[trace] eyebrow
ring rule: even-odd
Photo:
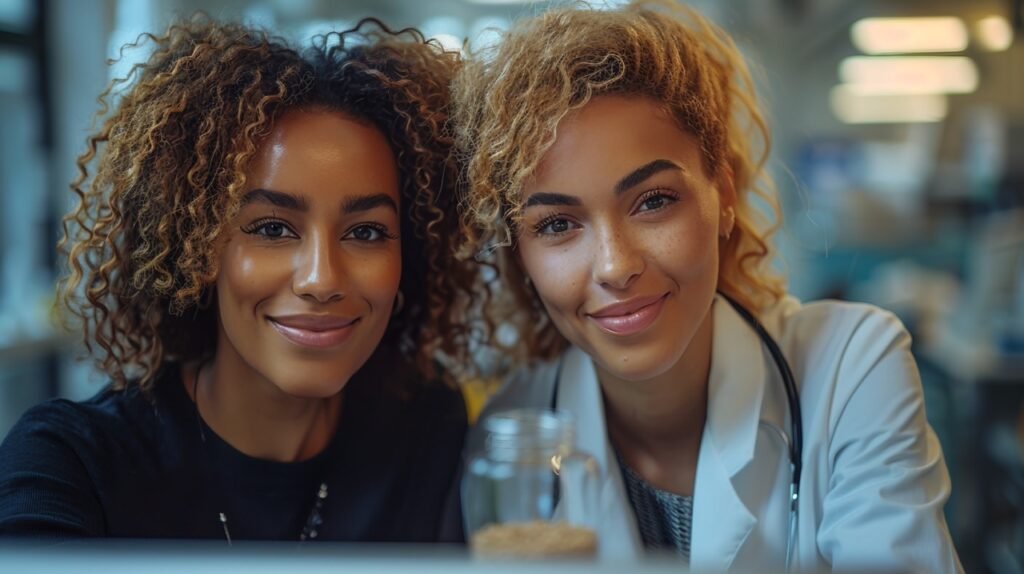
[[[632,171],[615,184],[614,189],[615,195],[620,195],[658,173],[668,170],[684,171],[682,167],[673,161],[665,159],[656,159]],[[538,192],[529,196],[523,206],[524,209],[535,205],[556,206],[580,206],[583,202],[577,197],[564,194],[548,192]]]
[[[304,198],[290,194],[281,192],[264,189],[255,189],[247,193],[243,197],[241,202],[243,206],[252,203],[262,202],[269,203],[278,207],[300,211],[308,211],[308,206]]]
[[[256,189],[247,193],[242,199],[242,206],[252,203],[263,202],[279,207],[303,212],[308,211],[308,205],[305,198],[286,193],[264,189]],[[392,197],[384,193],[357,196],[347,199],[342,206],[342,212],[346,214],[368,211],[381,206],[390,207],[393,211],[398,212],[398,205]]]
[[[398,214],[398,206],[396,201],[389,195],[385,193],[378,193],[359,196],[347,199],[344,203],[342,209],[343,213],[348,214],[359,212],[369,211],[378,207],[388,207]]]
[[[523,209],[538,205],[555,206],[579,206],[583,204],[578,197],[558,193],[542,192],[538,192],[529,196],[524,204]]]
[[[614,187],[614,191],[615,195],[620,195],[658,173],[668,170],[673,170],[684,171],[682,167],[673,161],[665,159],[656,159],[636,169],[621,179]]]

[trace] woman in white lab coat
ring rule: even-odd
[[[503,326],[494,336],[509,363],[522,368],[492,400],[484,415],[505,408],[555,406],[575,414],[579,449],[594,455],[601,470],[599,541],[603,557],[636,558],[647,548],[669,548],[688,559],[693,569],[780,571],[788,565],[798,569],[887,569],[955,572],[961,569],[942,513],[951,485],[939,443],[926,421],[920,381],[905,329],[893,315],[871,306],[835,302],[799,303],[767,269],[772,251],[758,214],[776,203],[763,165],[769,139],[743,60],[728,36],[696,13],[667,5],[634,4],[617,10],[558,9],[516,24],[493,53],[470,59],[455,86],[457,141],[466,161],[465,252],[494,259],[500,288],[488,313]],[[803,428],[797,512],[790,510],[791,444],[798,435],[794,414]],[[798,395],[789,406],[781,362],[791,369]],[[771,342],[777,345],[785,361],[772,360]],[[761,337],[743,310],[764,328]]]

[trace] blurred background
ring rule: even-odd
[[[946,512],[967,572],[1024,572],[1024,49],[1021,0],[694,0],[690,3],[731,32],[753,65],[775,136],[772,164],[785,212],[785,227],[775,236],[793,293],[804,299],[831,297],[871,302],[895,311],[911,330],[924,383],[929,417],[943,444],[953,478],[954,494]],[[81,360],[74,338],[54,330],[51,320],[60,217],[71,206],[68,186],[97,106],[95,99],[111,78],[123,76],[133,62],[146,58],[146,49],[129,50],[111,67],[105,62],[142,32],[162,30],[169,21],[201,9],[215,17],[258,24],[299,42],[324,31],[348,27],[364,16],[378,16],[394,26],[415,26],[451,48],[488,46],[515,19],[561,3],[495,0],[246,0],[0,0],[0,438],[29,406],[50,397],[86,398],[99,390],[104,380]]]

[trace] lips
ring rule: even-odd
[[[625,336],[638,334],[647,329],[660,315],[664,302],[668,298],[668,293],[654,296],[640,297],[606,306],[588,316],[603,330],[614,335]]]
[[[333,347],[342,343],[349,337],[360,319],[356,317],[351,317],[327,315],[289,315],[268,318],[269,323],[282,335],[291,342],[299,346],[319,348]]]

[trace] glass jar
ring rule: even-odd
[[[513,557],[596,556],[598,541],[596,531],[599,473],[594,457],[575,450],[575,421],[568,412],[537,409],[520,409],[495,413],[481,423],[486,434],[483,450],[470,459],[462,484],[462,497],[466,531],[474,555]]]

